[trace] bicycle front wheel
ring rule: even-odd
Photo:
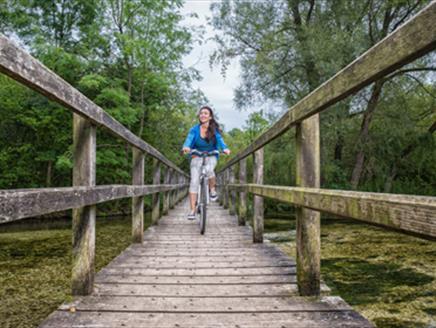
[[[207,179],[203,179],[202,182],[200,206],[200,233],[203,234],[205,233],[206,224],[207,212],[207,190],[208,186],[207,183]]]

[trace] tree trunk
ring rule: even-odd
[[[304,26],[310,25],[310,17],[309,15],[305,21],[302,19],[299,7],[299,1],[288,1],[288,6],[291,10],[293,19],[295,26],[296,36],[299,44],[301,45],[302,49],[306,49],[304,52],[303,58],[305,71],[310,90],[309,91],[313,90],[320,85],[321,78],[319,73],[316,68],[315,61],[314,57],[310,50],[310,46],[307,45],[308,39],[306,32],[304,30]]]
[[[334,152],[334,160],[337,161],[341,161],[342,159],[342,151],[344,143],[344,139],[342,134],[343,133],[339,132],[337,140],[335,145]]]
[[[396,161],[391,167],[391,169],[387,179],[384,186],[384,192],[386,193],[390,193],[392,189],[393,182],[397,176],[398,168]]]
[[[144,94],[145,82],[144,80],[141,86],[141,103],[142,113],[140,121],[140,125],[138,135],[138,137],[142,138],[142,135],[144,128],[146,117],[146,110],[144,105],[145,101]]]
[[[128,59],[126,59],[126,63],[128,72],[128,92],[129,100],[131,100],[132,88],[132,80],[133,70],[129,62],[128,63]]]
[[[47,164],[46,181],[46,187],[51,187],[52,181],[52,175],[53,161],[51,160],[49,160]]]
[[[378,104],[384,82],[383,80],[378,80],[380,81],[376,81],[372,89],[371,96],[366,109],[364,115],[360,130],[357,144],[358,150],[356,155],[355,164],[352,172],[351,181],[351,185],[353,189],[357,189],[361,178],[364,166],[365,158],[365,150],[364,148],[369,138],[369,130],[370,126],[373,116],[375,110]]]

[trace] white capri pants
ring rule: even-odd
[[[199,187],[201,170],[202,162],[202,158],[198,157],[191,158],[190,168],[191,178],[189,190],[190,193],[198,193]],[[217,164],[217,156],[207,156],[206,159],[206,174],[209,179],[215,177],[214,170]]]

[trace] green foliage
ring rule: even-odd
[[[80,81],[78,83],[78,88],[81,92],[87,96],[92,99],[96,98],[99,93],[105,88],[108,87],[109,83],[108,82],[108,78],[99,74],[93,73],[92,73],[82,77]]]
[[[45,65],[83,93],[121,123],[177,163],[187,165],[178,153],[183,139],[193,122],[195,108],[204,101],[204,96],[192,88],[190,83],[199,77],[196,71],[183,69],[182,58],[191,48],[194,32],[179,24],[182,18],[179,12],[182,3],[177,0],[154,1],[136,0],[123,1],[105,0],[91,2],[82,0],[37,2],[29,0],[2,0],[0,8],[0,30],[7,35],[12,35]],[[0,80],[0,189],[54,186],[71,186],[72,150],[72,113],[1,75]],[[131,183],[131,147],[103,130],[98,128],[97,139],[97,184]],[[128,202],[121,201],[112,203],[105,211],[118,211],[130,208]],[[151,172],[148,164],[146,171],[147,180]]]
[[[224,74],[231,60],[237,58],[242,68],[242,80],[235,93],[235,100],[239,108],[250,108],[270,100],[284,102],[290,107],[340,70],[422,8],[428,1],[413,4],[406,1],[306,1],[300,0],[282,1],[270,0],[255,2],[239,2],[224,0],[211,6],[213,14],[212,23],[214,28],[220,31],[215,37],[217,48],[211,59],[211,63],[220,64]],[[372,86],[320,113],[321,135],[321,184],[323,188],[344,189],[357,189],[369,191],[429,195],[436,195],[435,175],[436,169],[435,137],[430,129],[435,120],[434,54],[429,54],[384,80],[381,93],[368,120],[368,115],[372,93]],[[295,141],[285,134],[265,147],[265,184],[295,185]],[[244,132],[229,134],[229,143],[239,150],[257,138],[272,121],[263,122],[269,115],[277,112],[272,108],[268,111],[251,114]],[[356,187],[352,180],[358,162],[357,155],[363,155],[363,166]],[[276,207],[273,202],[267,201],[267,206]]]
[[[0,130],[2,134],[0,141],[0,185],[4,188],[40,187],[51,184],[56,176],[48,175],[48,170],[57,160],[57,156],[64,153],[71,141],[71,115],[63,109],[19,85],[8,78],[1,76],[0,99]],[[59,170],[59,186],[68,185],[70,178],[65,171]]]

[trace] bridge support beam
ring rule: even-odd
[[[157,225],[158,223],[160,212],[159,214],[160,208],[160,193],[154,193],[152,196],[152,215],[151,220],[153,225]],[[155,157],[153,160],[153,185],[159,185],[160,183],[161,178],[160,169],[160,163]]]
[[[247,192],[243,191],[242,190],[239,194],[238,211],[238,224],[243,227],[246,223],[247,213]],[[247,182],[247,177],[246,170],[247,172],[246,157],[239,162],[239,183],[242,184],[246,184]]]
[[[253,205],[253,243],[263,243],[264,221],[264,204],[263,197],[255,195]],[[258,184],[263,184],[263,178],[264,156],[264,148],[261,148],[254,153],[253,178],[253,183]]]
[[[305,296],[314,296],[320,294],[320,212],[301,207],[297,207],[296,212],[297,255],[297,282],[300,295]],[[305,187],[320,188],[320,145],[319,122],[319,113],[297,124],[296,131],[296,184],[300,187]]]
[[[72,228],[72,295],[88,295],[92,293],[93,289],[95,269],[95,232],[96,206],[92,205],[79,208],[73,209]],[[95,186],[96,178],[96,127],[88,120],[83,118],[77,114],[73,114],[73,149],[74,155],[73,178],[73,186]]]
[[[132,243],[142,243],[143,239],[144,229],[144,195],[139,197],[132,197]],[[144,175],[145,157],[144,152],[139,149],[135,147],[132,147],[133,158],[132,171],[132,185],[144,185]]]

